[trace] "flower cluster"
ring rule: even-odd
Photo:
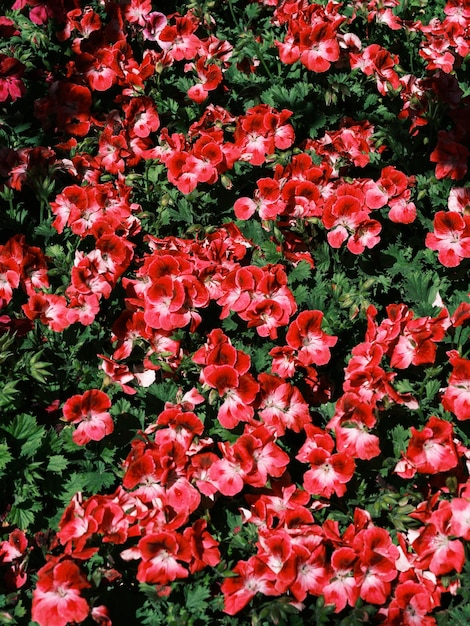
[[[278,0],[154,3],[149,0],[16,0],[0,19],[0,478],[4,486],[0,503],[0,622],[22,624],[26,615],[40,626],[95,623],[105,626],[127,622],[160,624],[331,623],[423,624],[464,623],[467,612],[470,479],[470,307],[467,272],[470,261],[469,122],[468,80],[470,9],[467,1],[445,0],[437,4],[391,0]]]

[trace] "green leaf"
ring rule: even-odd
[[[72,498],[76,493],[84,491],[87,482],[86,475],[74,472],[71,475],[68,480],[65,481],[62,492],[60,496],[61,501],[66,505],[69,503]]]
[[[24,506],[24,508],[13,505],[8,515],[8,518],[11,524],[17,527],[22,530],[26,530],[34,521],[36,517],[30,506],[26,503]]]
[[[391,435],[392,437],[394,454],[397,459],[401,458],[402,453],[406,451],[410,437],[409,429],[404,428],[402,425],[396,425],[391,431]]]
[[[87,472],[83,474],[85,481],[84,489],[89,494],[93,494],[98,493],[104,489],[111,487],[116,480],[116,476],[110,472]]]
[[[293,290],[296,303],[300,306],[306,304],[310,301],[311,291],[311,286],[310,288],[306,285],[300,285]]]
[[[64,456],[60,455],[53,455],[49,457],[48,464],[45,471],[60,473],[68,466],[69,462]]]
[[[31,457],[35,455],[41,445],[43,439],[45,435],[45,429],[43,426],[39,426],[35,432],[30,435],[21,448],[21,455],[27,457]]]
[[[6,408],[14,404],[15,398],[19,392],[19,390],[15,388],[18,381],[10,381],[3,384],[0,390],[0,408]]]
[[[224,332],[229,333],[236,330],[238,328],[238,324],[235,320],[233,316],[234,315],[231,315],[222,320],[222,328]]]
[[[22,440],[23,439],[29,439],[34,436],[40,431],[42,437],[45,431],[43,426],[38,426],[35,417],[27,414],[19,414],[9,426],[5,427],[5,430],[11,434],[13,438]]]
[[[289,272],[289,280],[293,283],[303,282],[311,277],[312,271],[310,264],[305,261],[301,261]]]
[[[254,368],[257,372],[262,372],[267,370],[271,363],[271,358],[268,353],[271,346],[268,345],[258,349],[254,350],[252,354],[252,364]]]
[[[1,444],[0,442],[0,474],[1,474],[5,473],[3,471],[12,459],[13,457],[6,442],[2,442]]]
[[[191,613],[204,613],[207,608],[208,600],[211,596],[211,591],[209,588],[199,585],[195,586],[186,586],[184,590],[185,600],[185,608]]]

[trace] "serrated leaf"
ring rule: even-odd
[[[11,524],[17,527],[22,530],[26,530],[35,520],[35,514],[30,507],[23,508],[13,505],[8,515],[8,519]]]
[[[229,316],[222,321],[222,328],[226,333],[229,332],[236,330],[238,326],[237,322],[236,322],[232,316]]]
[[[409,430],[405,428],[401,425],[397,425],[392,429],[391,433],[393,444],[394,454],[397,459],[401,457],[402,453],[406,451],[410,437]]]
[[[282,253],[278,247],[275,243],[270,241],[267,241],[262,244],[262,257],[265,262],[269,264],[275,264],[282,261]]]
[[[310,264],[305,261],[301,261],[289,272],[289,280],[294,283],[306,281],[311,275],[312,271]]]
[[[8,446],[9,445],[5,442],[1,443],[0,444],[0,471],[3,471],[8,464],[12,459],[13,458]]]
[[[11,405],[15,402],[15,397],[20,392],[15,386],[17,383],[17,381],[6,382],[1,388],[0,391],[0,408],[6,408]]]
[[[110,487],[116,481],[116,477],[113,473],[109,472],[87,472],[83,475],[85,479],[86,492],[90,494],[98,493],[102,490]]]
[[[425,387],[426,397],[427,400],[433,399],[439,391],[441,385],[440,380],[431,380],[426,383]]]
[[[65,483],[60,497],[62,502],[67,505],[75,494],[83,491],[86,485],[86,475],[73,472],[70,477]]]
[[[50,238],[57,234],[57,232],[55,228],[53,228],[51,224],[47,222],[42,222],[44,223],[39,224],[34,230],[35,235],[38,236],[43,237],[46,239]]]
[[[270,362],[270,358],[268,353],[268,349],[266,347],[255,350],[252,355],[252,362],[253,366],[257,372],[262,372],[267,370],[269,366]]]
[[[207,587],[199,586],[194,587],[185,587],[185,605],[187,610],[191,613],[201,613],[205,612],[207,605],[207,601],[211,596],[211,591]]]
[[[394,383],[395,388],[398,392],[403,394],[407,393],[411,393],[415,392],[413,387],[408,379],[403,379],[399,381],[395,381],[395,385]]]
[[[57,473],[61,472],[68,466],[69,462],[66,458],[61,455],[53,455],[49,457],[48,464],[45,471],[52,472],[57,472]]]
[[[366,98],[364,102],[364,110],[366,110],[370,108],[375,108],[379,99],[379,98],[376,94],[372,93],[366,97]]]
[[[151,393],[155,397],[162,401],[166,402],[171,398],[175,397],[178,387],[174,382],[170,381],[165,381],[161,383],[153,383],[146,391]]]
[[[311,287],[310,289],[305,285],[300,285],[293,291],[296,303],[300,306],[309,302]]]
[[[44,431],[43,426],[38,426],[35,417],[27,414],[20,414],[14,419],[12,423],[5,427],[5,430],[12,435],[15,439],[28,439],[33,436],[38,431]]]

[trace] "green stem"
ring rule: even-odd
[[[236,24],[237,26],[237,22],[233,7],[232,2],[232,0],[228,0],[229,9],[235,26]]]

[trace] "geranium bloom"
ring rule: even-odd
[[[332,554],[331,561],[332,575],[329,583],[324,586],[322,591],[326,604],[334,604],[336,613],[340,612],[347,604],[354,606],[359,597],[360,592],[360,588],[353,574],[354,567],[357,560],[357,555],[356,551],[349,547],[340,547]]]
[[[91,587],[77,565],[72,560],[66,560],[59,562],[55,559],[50,561],[38,571],[38,581],[33,593],[31,618],[41,626],[65,626],[70,623],[84,621],[90,612],[90,608],[87,602],[80,594],[81,590]]]
[[[384,528],[370,527],[359,531],[353,541],[353,546],[359,553],[359,562],[355,571],[356,578],[361,586],[360,597],[367,602],[378,604],[384,604],[390,595],[391,583],[397,576],[397,569],[395,563],[399,556],[399,550],[392,542],[389,534]]]
[[[465,420],[470,419],[470,361],[461,357],[456,353],[449,353],[449,360],[453,367],[449,380],[449,384],[442,397],[442,403],[444,408],[448,411],[454,413],[459,420]]]
[[[435,174],[437,179],[450,178],[453,180],[460,180],[467,173],[467,160],[470,155],[469,150],[462,144],[454,140],[451,134],[440,130],[439,135],[438,144],[430,156],[430,161],[436,163]]]
[[[137,580],[151,584],[165,585],[172,581],[177,579],[186,578],[189,574],[188,569],[182,565],[180,561],[188,563],[191,559],[191,550],[188,541],[182,536],[175,532],[164,531],[160,532],[148,534],[139,541],[138,548],[143,560],[139,564],[137,575]]]
[[[63,410],[64,420],[73,424],[78,424],[78,428],[74,431],[73,438],[74,442],[78,445],[84,445],[91,441],[99,441],[105,436],[113,432],[114,428],[114,424],[110,414],[107,410],[111,407],[111,402],[108,396],[100,390],[93,389],[87,391],[82,395],[75,395],[68,399],[64,405]]]
[[[304,475],[304,487],[308,493],[322,496],[328,498],[334,493],[339,496],[343,496],[346,491],[346,485],[351,479],[354,473],[355,467],[355,463],[351,456],[345,453],[341,453],[331,454],[322,448],[318,448],[311,451],[308,457],[308,461],[311,465],[311,469],[307,470]]]
[[[431,593],[428,585],[412,580],[406,580],[397,585],[395,596],[390,603],[387,609],[381,609],[380,613],[385,613],[389,616],[384,623],[391,626],[436,626],[435,618],[429,615],[436,606],[437,602]]]
[[[339,59],[340,54],[340,50],[338,42],[336,38],[336,30],[332,25],[325,22],[316,23],[312,28],[302,30],[299,35],[300,61],[309,70],[320,73],[328,70],[331,64]]]
[[[392,56],[387,50],[377,44],[372,44],[358,54],[350,53],[351,69],[359,68],[368,76],[375,75],[378,90],[381,95],[385,96],[389,90],[389,85],[394,89],[398,89],[400,86],[399,76],[393,68],[397,65],[399,61],[396,55]]]
[[[445,267],[457,267],[464,258],[470,258],[470,215],[463,215],[454,211],[440,211],[435,215],[434,222],[434,233],[427,233],[425,242],[427,247],[438,252],[438,259]]]
[[[190,543],[191,553],[191,560],[189,566],[190,573],[194,573],[201,570],[207,565],[214,567],[220,562],[221,558],[220,552],[218,548],[219,543],[213,538],[207,530],[207,523],[205,519],[199,519],[190,527],[185,529],[183,534],[185,539]]]
[[[373,248],[379,241],[378,233],[382,230],[380,223],[369,218],[370,211],[366,204],[366,199],[362,191],[358,187],[351,184],[341,184],[325,203],[322,219],[324,225],[329,231],[327,235],[328,243],[334,248],[339,248],[346,240],[348,249],[354,254],[361,254],[366,247]]]
[[[20,278],[19,268],[14,259],[0,258],[0,308],[6,306],[11,300],[13,296],[13,290],[19,286]]]
[[[420,569],[428,569],[438,577],[455,571],[460,572],[465,562],[464,544],[460,540],[449,538],[453,532],[451,520],[453,515],[452,509],[449,502],[442,501],[437,511],[433,511],[429,521],[421,530],[418,537],[413,541],[412,546],[418,556],[416,566]]]
[[[38,319],[43,323],[47,325],[55,332],[60,332],[69,326],[67,302],[64,296],[53,294],[42,294],[38,293],[31,295],[27,303],[21,306],[25,314],[30,320]]]
[[[248,449],[244,446],[235,444],[232,446],[226,442],[225,443],[219,442],[219,448],[225,457],[214,462],[209,469],[209,478],[223,495],[232,496],[240,492],[243,488],[246,476],[255,469],[255,463]]]
[[[15,101],[26,93],[26,88],[23,82],[22,76],[25,70],[25,65],[16,59],[0,53],[0,102]]]
[[[122,71],[119,62],[119,52],[117,48],[107,48],[103,47],[96,50],[91,54],[87,52],[78,55],[76,63],[78,71],[85,76],[92,91],[98,91],[103,92],[108,90],[117,82],[118,76],[122,78]]]
[[[304,488],[309,493],[329,498],[333,492],[341,497],[346,491],[346,485],[352,477],[355,469],[355,463],[352,457],[346,453],[333,453],[334,442],[331,436],[321,429],[310,424],[305,424],[305,430],[307,438],[296,457],[299,461],[310,464],[311,468],[304,473]]]
[[[239,561],[232,571],[238,576],[226,578],[222,584],[221,589],[224,595],[224,611],[230,615],[234,615],[245,607],[257,593],[261,593],[265,595],[277,595],[275,588],[276,574],[258,557],[254,556],[247,561]]]
[[[412,436],[403,460],[398,463],[395,469],[395,473],[404,478],[410,478],[417,472],[421,473],[434,474],[447,471],[456,467],[458,463],[458,454],[453,438],[453,429],[451,423],[432,416],[421,431],[411,428]]]
[[[297,387],[285,382],[282,378],[263,373],[257,377],[261,385],[262,397],[258,411],[258,413],[269,430],[273,430],[277,436],[283,436],[287,427],[297,432],[301,432],[305,424],[310,423],[311,419],[308,406]]]
[[[320,310],[302,311],[290,326],[286,335],[286,339],[287,343],[290,347],[298,350],[297,358],[303,366],[313,365],[325,365],[330,359],[330,348],[337,344],[337,337],[327,335],[321,328],[321,323],[323,318],[323,314]]]
[[[390,363],[390,367],[407,368],[410,364],[417,365],[432,363],[435,361],[436,347],[436,343],[440,341],[444,338],[446,329],[450,326],[450,322],[447,310],[443,309],[437,318],[424,317],[415,319],[408,320],[397,343],[394,347],[391,357]]]
[[[158,129],[160,125],[159,117],[154,103],[151,98],[144,96],[139,96],[131,99],[128,104],[123,105],[123,110],[125,111],[128,128],[131,134],[141,138],[145,138]]]
[[[368,460],[380,454],[379,439],[376,435],[371,434],[369,430],[375,425],[376,421],[371,403],[362,402],[359,396],[353,393],[346,393],[337,401],[335,414],[327,425],[328,429],[335,429],[336,445],[338,452],[345,452],[355,458]]]
[[[18,589],[26,583],[27,579],[27,574],[25,570],[25,564],[27,556],[28,541],[23,531],[17,528],[10,533],[8,540],[0,542],[0,564],[9,564],[9,568],[5,575],[5,581],[8,590],[13,589]]]
[[[53,82],[46,97],[36,102],[35,107],[35,115],[43,121],[43,125],[48,128],[51,122],[50,117],[55,121],[54,127],[64,130],[71,135],[81,137],[86,136],[89,131],[91,126],[90,111],[92,100],[91,92],[88,87],[70,82],[60,80]]]

